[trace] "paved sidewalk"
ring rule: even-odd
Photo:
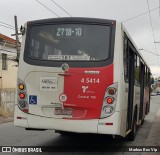
[[[145,146],[156,146],[154,147],[159,146],[160,148],[160,107],[155,117],[155,122],[154,122],[150,131],[147,139],[145,143]],[[157,154],[155,155],[160,155],[160,152],[154,153],[152,152],[148,153],[144,152],[140,154],[143,155],[153,155]]]
[[[146,146],[160,146],[160,107],[156,115],[155,122],[154,122],[150,131],[147,139],[145,143]]]

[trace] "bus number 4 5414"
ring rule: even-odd
[[[81,81],[83,83],[100,83],[100,82],[99,78],[82,78]]]

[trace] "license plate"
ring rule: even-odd
[[[56,108],[54,112],[55,115],[72,115],[72,109],[68,108],[63,109],[59,108]]]

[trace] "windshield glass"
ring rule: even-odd
[[[111,31],[111,30],[110,26],[100,25],[93,25],[71,24],[61,24],[59,25],[46,25],[32,26],[30,31],[28,56],[33,59],[41,60],[56,61],[96,61],[105,60],[109,58]]]

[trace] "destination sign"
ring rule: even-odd
[[[56,37],[80,37],[84,36],[84,29],[81,27],[60,27],[56,28],[56,32],[55,30],[56,34],[55,33]]]

